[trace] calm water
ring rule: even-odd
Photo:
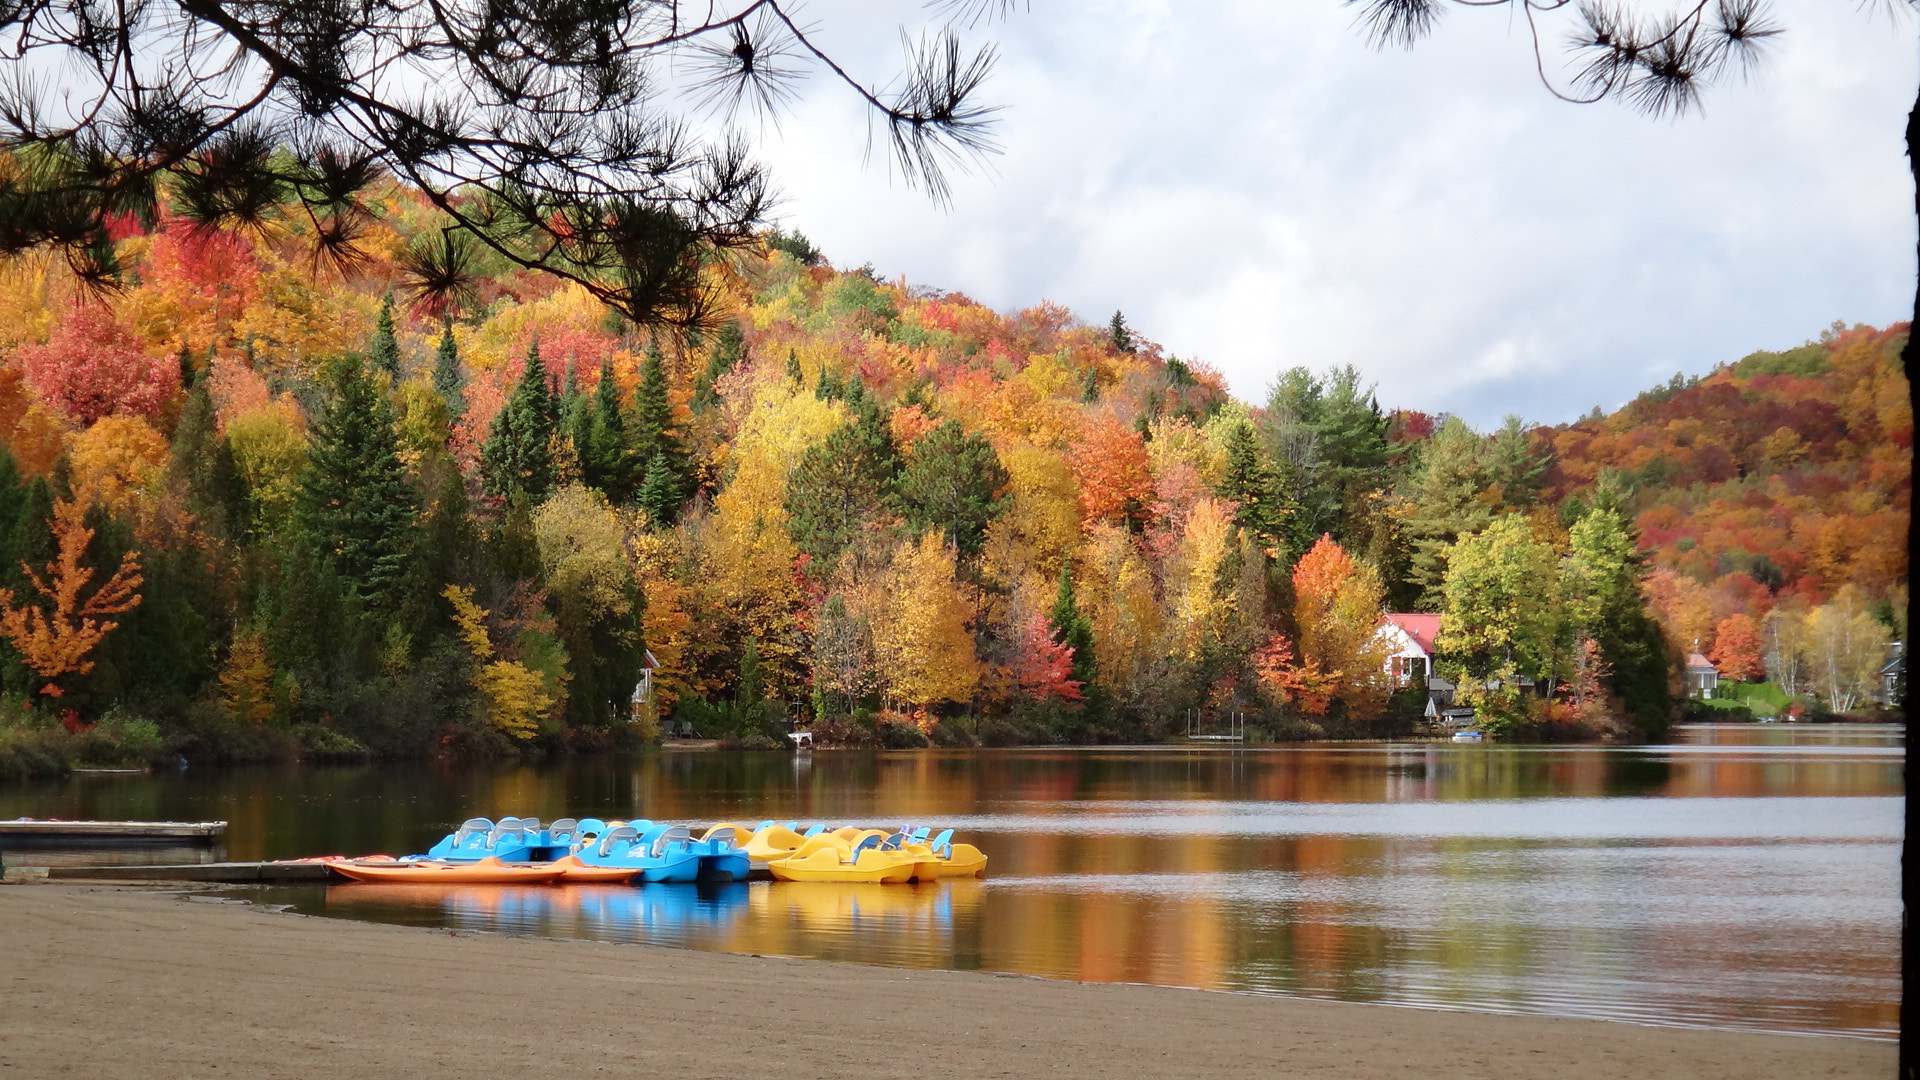
[[[249,895],[316,915],[699,948],[1417,1005],[1891,1038],[1897,1031],[1903,740],[1901,728],[1682,727],[1675,745],[1639,748],[1351,745],[1252,750],[1188,749],[658,755],[497,769],[388,766],[187,771],[150,778],[79,777],[54,785],[0,788],[0,815],[231,820],[226,855],[236,859],[423,850],[467,815],[591,816],[953,825],[992,857],[987,879],[920,886],[417,887],[368,885],[261,890]]]

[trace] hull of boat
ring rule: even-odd
[[[353,880],[365,882],[431,883],[446,884],[518,884],[547,883],[559,880],[566,870],[554,864],[526,865],[506,864],[493,859],[460,864],[419,861],[338,859],[326,861],[329,868]]]
[[[729,853],[704,855],[700,856],[699,876],[705,880],[747,881],[751,872],[751,861],[745,852],[735,850]]]

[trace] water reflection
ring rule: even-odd
[[[270,896],[312,913],[429,925],[927,967],[980,968],[1085,980],[1138,982],[1399,1003],[1889,1037],[1896,1029],[1903,729],[1721,725],[1680,730],[1677,745],[1635,748],[1353,745],[1239,751],[1167,749],[869,753],[652,755],[504,768],[438,766],[188,771],[133,783],[0,788],[0,815],[228,818],[233,857],[419,851],[471,813],[650,817],[656,820],[784,819],[888,825],[909,821],[954,825],[993,856],[988,879],[906,887],[759,883],[726,887],[342,887],[274,890]]]

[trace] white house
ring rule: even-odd
[[[1395,690],[1406,689],[1431,676],[1435,642],[1440,630],[1440,616],[1436,614],[1416,613],[1391,613],[1383,616],[1375,634],[1390,650],[1387,662],[1387,673]]]
[[[1387,651],[1386,672],[1395,691],[1422,686],[1429,692],[1425,713],[1430,718],[1443,718],[1457,713],[1462,721],[1471,714],[1470,710],[1451,708],[1454,685],[1434,674],[1435,642],[1440,632],[1441,615],[1425,613],[1391,613],[1384,615],[1374,635]]]
[[[1687,691],[1689,696],[1699,698],[1710,698],[1719,680],[1719,674],[1715,666],[1707,657],[1696,651],[1687,655]]]

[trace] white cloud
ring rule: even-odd
[[[1781,0],[1779,15],[1788,28],[1760,80],[1712,89],[1705,117],[1652,122],[1614,104],[1580,107],[1554,101],[1537,83],[1523,34],[1501,12],[1458,9],[1413,53],[1369,51],[1338,0],[1180,5],[1135,0],[1083,8],[1044,3],[991,28],[1004,58],[989,91],[1008,106],[991,170],[957,178],[951,211],[891,178],[879,144],[863,168],[866,121],[856,106],[821,80],[764,150],[787,196],[780,213],[843,265],[864,263],[1010,311],[1049,298],[1097,323],[1118,307],[1147,336],[1225,371],[1237,395],[1256,399],[1279,368],[1354,363],[1379,383],[1383,404],[1454,411],[1484,427],[1508,411],[1553,421],[1619,402],[1677,370],[1702,371],[1754,349],[1797,345],[1836,318],[1881,324],[1906,318],[1912,295],[1915,222],[1901,136],[1917,76],[1910,26],[1822,0]],[[870,5],[815,3],[830,45],[857,70],[883,75],[898,65],[898,38]]]

